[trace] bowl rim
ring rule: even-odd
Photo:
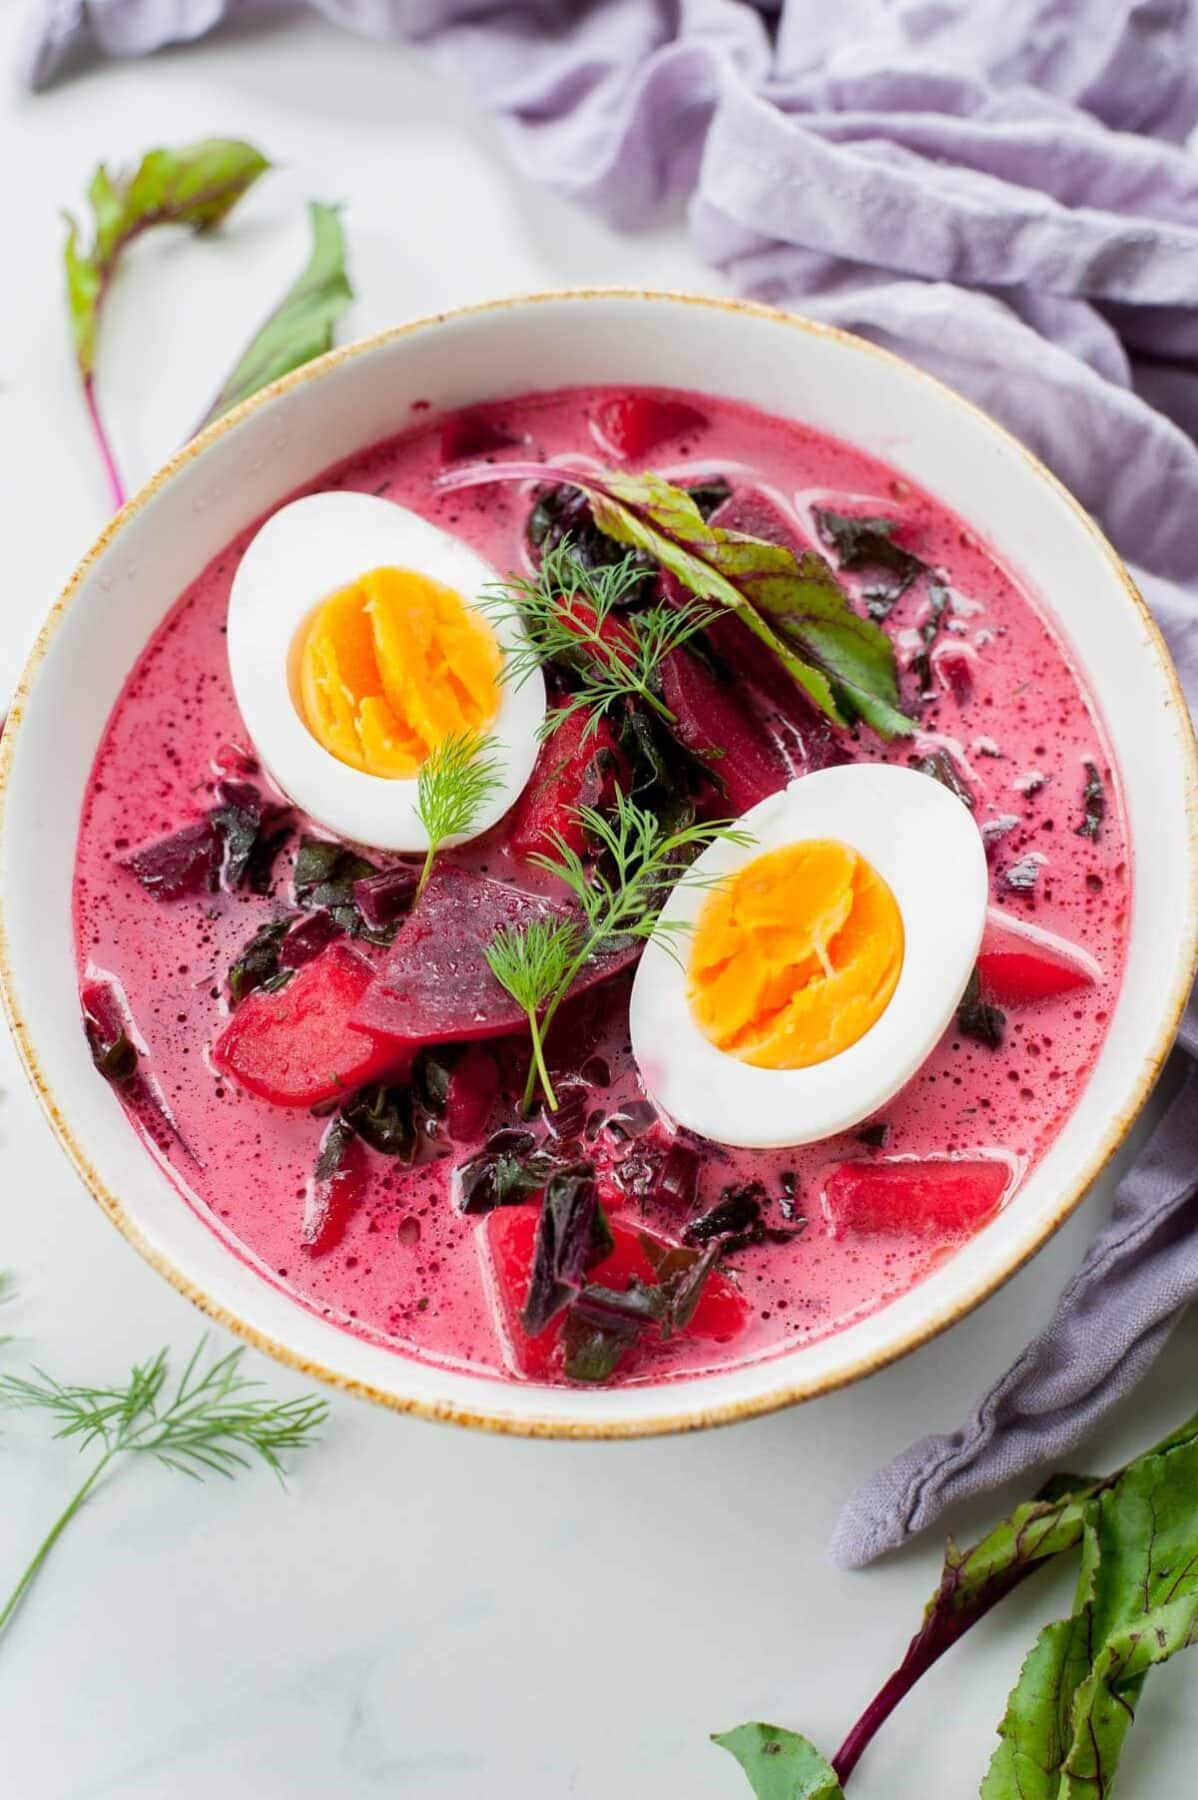
[[[654,1415],[615,1421],[508,1415],[453,1401],[430,1402],[377,1387],[299,1353],[217,1301],[146,1238],[117,1195],[100,1178],[53,1091],[19,1006],[2,907],[0,911],[0,999],[28,1079],[58,1141],[91,1195],[125,1238],[159,1274],[217,1324],[304,1376],[396,1411],[506,1435],[574,1440],[621,1439],[671,1434],[750,1419],[840,1390],[907,1356],[961,1320],[1018,1273],[1071,1216],[1098,1175],[1121,1147],[1149,1096],[1172,1045],[1198,969],[1198,743],[1185,694],[1164,637],[1124,563],[1088,511],[1032,451],[983,409],[917,365],[849,331],[756,301],[680,290],[613,286],[588,286],[534,291],[428,313],[330,350],[258,391],[183,445],[125,502],[84,554],[43,622],[22,670],[0,736],[0,841],[12,763],[34,680],[66,613],[94,565],[132,520],[177,473],[252,414],[279,396],[391,343],[447,323],[545,304],[615,300],[677,304],[746,315],[832,341],[884,361],[930,385],[997,437],[1077,516],[1137,611],[1176,720],[1184,771],[1188,874],[1185,924],[1155,1037],[1128,1098],[1024,1249],[990,1270],[892,1344],[858,1356],[849,1366],[817,1376],[781,1382],[768,1392],[697,1409],[679,1405],[686,1387],[684,1379],[661,1384],[662,1408]]]

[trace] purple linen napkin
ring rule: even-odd
[[[1043,457],[1097,517],[1134,570],[1168,638],[1192,703],[1198,690],[1198,158],[1183,147],[1198,122],[1198,0],[842,0],[833,8],[817,0],[524,0],[311,0],[329,19],[370,35],[418,42],[455,69],[502,120],[522,169],[625,226],[687,195],[695,244],[745,292],[860,332],[932,370],[994,414]],[[924,1438],[866,1484],[844,1509],[831,1550],[836,1561],[857,1566],[932,1523],[947,1505],[1065,1454],[1144,1373],[1198,1286],[1198,1070],[1192,1067],[1049,1324],[955,1433]],[[37,0],[31,15],[26,78],[38,87],[86,54],[134,55],[189,38],[269,0]],[[1198,1011],[1192,1003],[1177,1056],[1198,1058]]]

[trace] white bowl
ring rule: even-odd
[[[1161,638],[1119,560],[1085,513],[1025,449],[977,410],[928,376],[856,338],[767,308],[712,299],[611,290],[530,296],[425,319],[333,353],[269,388],[187,446],[125,507],[86,557],[50,616],[26,670],[0,746],[0,987],[29,1076],[58,1136],[93,1194],[134,1246],[213,1317],[292,1365],[396,1407],[491,1428],[547,1435],[612,1437],[682,1429],[751,1415],[823,1392],[875,1370],[957,1320],[1015,1271],[1064,1220],[1128,1131],[1168,1050],[1194,974],[1198,926],[1198,770],[1188,712]],[[431,1366],[341,1332],[257,1277],[190,1209],[143,1147],[90,1061],[79,1019],[70,904],[77,818],[96,745],[123,678],[169,606],[212,556],[243,527],[329,465],[407,425],[413,399],[430,400],[433,410],[576,383],[656,384],[719,393],[808,423],[874,452],[956,509],[1050,609],[1086,671],[1120,762],[1134,859],[1134,902],[1126,977],[1104,1046],[1077,1109],[1007,1209],[926,1280],[877,1314],[821,1342],[713,1376],[593,1392],[512,1384]]]

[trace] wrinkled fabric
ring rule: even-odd
[[[1198,120],[1198,0],[737,0],[311,0],[329,19],[370,36],[414,41],[452,68],[501,120],[521,169],[624,227],[639,226],[686,197],[695,246],[743,292],[859,332],[932,370],[998,417],[1051,466],[1096,517],[1134,569],[1168,639],[1193,705],[1198,690],[1198,158],[1184,147]],[[1144,1373],[1198,1286],[1198,1072],[1192,1066],[1148,1147],[1120,1184],[1111,1215],[1044,1330],[955,1432],[924,1438],[875,1477],[845,1508],[832,1547],[836,1561],[859,1565],[932,1523],[949,1504],[1065,1454]],[[271,0],[38,0],[31,13],[25,76],[41,86],[89,55],[132,56],[200,35]],[[1198,1013],[1190,1006],[1177,1058],[1198,1058]]]

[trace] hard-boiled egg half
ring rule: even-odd
[[[546,702],[543,680],[537,670],[517,682],[504,681],[505,663],[518,641],[518,623],[491,624],[483,601],[496,573],[467,546],[398,504],[360,493],[329,491],[292,501],[269,518],[248,546],[232,582],[228,619],[228,655],[236,699],[257,753],[285,793],[324,828],[363,845],[394,851],[423,852],[429,841],[416,807],[418,770],[445,738],[468,732],[486,735],[503,779],[470,829],[475,836],[492,826],[512,804],[532,774]]]
[[[858,763],[808,774],[756,805],[737,822],[753,841],[743,845],[721,839],[707,848],[671,893],[661,921],[675,928],[647,946],[636,974],[631,1005],[631,1043],[648,1094],[677,1123],[720,1143],[755,1148],[798,1145],[830,1137],[876,1112],[917,1072],[952,1020],[975,964],[985,921],[988,883],[982,836],[964,804],[937,781],[912,769]]]

